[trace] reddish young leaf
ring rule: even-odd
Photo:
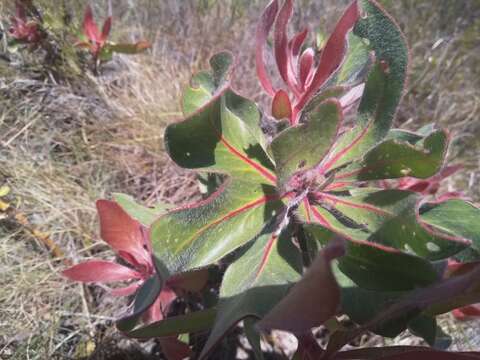
[[[440,187],[441,181],[452,175],[461,169],[462,169],[462,165],[457,165],[453,166],[447,166],[444,168],[436,175],[427,179],[418,179],[406,177],[399,180],[398,184],[398,188],[418,192],[427,195],[433,195],[437,193]]]
[[[335,27],[334,31],[327,42],[321,56],[320,62],[313,77],[311,85],[309,87],[295,106],[296,112],[302,109],[303,107],[341,64],[344,56],[347,41],[346,37],[349,31],[353,28],[359,17],[359,11],[357,1],[354,1],[349,7]]]
[[[100,38],[101,43],[105,43],[107,40],[111,30],[112,22],[112,18],[110,15],[105,21],[102,28],[101,39]]]
[[[314,57],[315,53],[312,48],[307,48],[302,54],[299,61],[300,83],[303,91],[308,84],[309,86],[309,81],[313,72],[312,71],[314,63]]]
[[[128,261],[133,261],[132,258],[126,258],[126,254],[130,254],[137,263],[149,264],[151,261],[148,254],[144,246],[146,246],[140,223],[129,216],[116,202],[105,200],[98,200],[96,204],[100,219],[101,237],[106,242],[116,251]]]
[[[26,21],[27,20],[24,6],[18,1],[16,1],[15,4],[15,14],[16,18]]]
[[[94,20],[93,15],[92,9],[90,5],[87,5],[85,12],[83,23],[83,31],[84,33],[90,41],[99,43],[100,41],[101,43],[101,36],[98,29],[97,25]]]
[[[467,320],[472,318],[473,317],[480,317],[480,303],[478,304],[471,305],[456,309],[453,310],[452,313],[456,319],[461,320]]]
[[[257,325],[262,330],[278,329],[300,334],[304,333],[313,327],[319,326],[336,314],[340,301],[340,290],[331,270],[331,262],[337,258],[343,256],[345,249],[344,241],[337,237],[321,250],[312,264],[302,279],[297,283],[293,287],[284,299],[273,308]]]
[[[296,80],[292,71],[292,59],[289,50],[287,32],[287,26],[293,10],[293,0],[286,0],[279,13],[275,23],[274,36],[274,50],[277,66],[280,74],[285,83],[288,84],[289,88],[296,93],[298,92],[296,88]]]
[[[130,280],[135,279],[141,279],[141,274],[134,270],[119,264],[100,260],[93,260],[81,263],[63,271],[61,274],[73,281],[88,282],[96,282],[100,283]]]
[[[291,59],[297,57],[300,53],[301,48],[306,39],[306,38],[308,34],[308,28],[307,28],[302,31],[298,33],[291,39],[289,43],[289,47],[291,55]]]
[[[113,296],[123,297],[124,296],[128,296],[132,295],[139,289],[142,282],[140,281],[136,283],[134,283],[125,287],[120,288],[110,289],[109,293]]]
[[[278,120],[287,118],[289,119],[292,113],[292,109],[290,100],[288,94],[282,89],[277,91],[272,101],[272,116]]]
[[[270,80],[265,67],[264,54],[264,50],[268,35],[275,20],[278,10],[278,0],[272,0],[263,12],[256,31],[256,67],[257,75],[262,86],[267,93],[272,97],[276,94]]]
[[[148,324],[162,320],[168,315],[168,312],[172,303],[177,297],[176,293],[172,289],[167,286],[165,286],[162,290],[157,298],[150,308],[146,311],[143,317],[144,322]]]

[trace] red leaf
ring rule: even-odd
[[[183,360],[190,357],[193,354],[189,346],[185,343],[179,340],[175,337],[165,337],[159,339],[163,354],[168,360]]]
[[[314,62],[314,56],[315,54],[313,49],[311,48],[307,48],[302,54],[300,58],[299,64],[300,76],[300,83],[303,90],[309,83],[309,81],[313,72],[312,71],[313,66]]]
[[[282,78],[292,91],[298,93],[296,86],[296,80],[292,70],[292,59],[289,50],[287,32],[287,26],[293,10],[293,0],[286,0],[279,13],[275,23],[274,36],[274,50],[277,67]]]
[[[110,294],[114,296],[128,296],[134,294],[139,288],[141,284],[141,282],[137,283],[134,283],[128,286],[120,288],[112,289],[110,289]]]
[[[168,314],[168,312],[172,303],[177,297],[174,291],[168,287],[164,287],[155,301],[145,313],[143,317],[144,322],[148,324],[154,322],[160,321],[164,319]]]
[[[286,118],[290,118],[292,111],[291,103],[288,94],[284,90],[280,90],[276,92],[276,93],[272,101],[272,116],[278,120]]]
[[[322,52],[321,58],[311,84],[296,106],[296,112],[300,111],[303,107],[317,91],[341,64],[343,60],[347,41],[346,42],[346,37],[349,31],[353,28],[359,17],[359,11],[357,1],[354,1],[349,7],[335,27],[334,31],[328,40]]]
[[[83,31],[84,33],[90,41],[99,43],[100,41],[101,43],[101,38],[97,25],[94,20],[93,18],[93,14],[92,9],[89,4],[87,6],[85,12],[83,23]]]
[[[467,320],[472,317],[480,317],[480,303],[476,304],[467,306],[457,309],[453,310],[452,313],[456,319],[460,320]]]
[[[336,238],[320,251],[316,258],[302,279],[296,284],[292,288],[285,298],[279,303],[258,323],[258,327],[263,330],[278,329],[300,334],[304,333],[313,327],[319,326],[336,314],[340,300],[340,290],[331,270],[331,261],[343,255],[345,251],[345,246],[343,240]]]
[[[278,0],[272,0],[268,6],[265,9],[262,15],[256,31],[256,67],[257,75],[261,84],[264,89],[269,95],[273,97],[275,95],[275,91],[268,76],[267,72],[265,68],[264,55],[264,50],[268,35],[274,22],[276,15],[278,11]]]
[[[299,54],[302,46],[308,34],[308,28],[305,28],[304,30],[298,33],[290,40],[289,45],[290,50],[292,57],[297,57]]]
[[[427,179],[419,179],[408,177],[403,178],[398,181],[398,188],[412,191],[425,194],[426,195],[433,195],[437,193],[440,186],[441,181],[450,176],[462,168],[462,165],[456,165],[452,166],[448,166],[444,168],[437,174]]]
[[[105,43],[110,33],[112,24],[112,18],[113,17],[109,16],[104,23],[102,28],[101,41],[103,43]]]
[[[16,17],[24,22],[28,21],[27,20],[24,6],[18,1],[16,1],[15,4],[15,11]]]
[[[62,275],[74,281],[87,282],[100,282],[98,283],[121,281],[136,279],[141,278],[141,274],[129,268],[119,264],[111,262],[99,260],[93,260],[84,262],[69,268],[63,271]]]
[[[131,261],[129,257],[123,256],[122,252],[128,253],[135,258],[136,262],[131,265],[137,266],[141,264],[148,267],[151,263],[151,259],[146,249],[147,247],[146,240],[142,232],[140,223],[132,218],[115,202],[106,200],[98,200],[96,203],[100,219],[101,237],[106,242],[126,260]]]

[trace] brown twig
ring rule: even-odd
[[[8,211],[8,217],[13,220],[19,225],[28,233],[34,238],[44,244],[47,249],[51,254],[55,258],[59,259],[63,259],[62,261],[65,265],[70,266],[72,265],[71,261],[65,258],[65,255],[63,251],[55,242],[51,237],[49,233],[40,231],[33,225],[30,222],[25,214],[14,209],[10,208]]]

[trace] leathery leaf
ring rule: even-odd
[[[155,221],[151,229],[151,237],[155,256],[163,262],[172,273],[181,272],[209,265],[256,237],[282,206],[275,188],[276,178],[273,172],[273,165],[265,150],[265,141],[259,125],[259,112],[255,104],[233,92],[226,83],[222,82],[222,87],[215,91],[209,102],[191,114],[183,121],[170,125],[165,131],[165,144],[170,157],[181,167],[195,169],[200,172],[225,174],[226,180],[214,194],[204,201],[168,212]],[[219,74],[220,69],[227,73],[232,70],[226,67],[219,66],[211,74],[212,79],[225,79],[226,75]],[[232,59],[224,60],[221,64],[232,63]],[[225,52],[220,56],[228,56]]]

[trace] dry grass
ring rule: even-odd
[[[10,67],[0,59],[0,186],[7,183],[13,190],[4,200],[11,204],[9,215],[0,220],[0,358],[17,359],[78,358],[91,354],[91,358],[104,359],[116,348],[129,349],[122,358],[135,359],[158,350],[150,343],[143,345],[117,340],[111,321],[122,309],[121,301],[114,301],[101,290],[67,283],[59,275],[66,259],[76,261],[94,256],[108,258],[113,255],[101,242],[98,236],[94,201],[117,191],[129,193],[149,204],[162,200],[178,204],[188,202],[197,195],[194,175],[173,166],[163,153],[162,134],[166,124],[180,117],[179,102],[181,90],[192,72],[205,66],[208,58],[215,50],[229,49],[238,56],[236,87],[244,94],[257,100],[263,99],[254,74],[252,36],[261,1],[253,1],[246,7],[239,1],[218,1],[210,8],[198,7],[206,1],[164,1],[160,7],[155,0],[115,0],[114,5],[116,19],[114,38],[131,40],[144,37],[155,41],[151,53],[135,57],[119,57],[105,68],[101,78],[87,77],[61,84],[41,77],[31,68],[19,62]],[[458,140],[452,151],[453,159],[466,163],[468,169],[449,185],[472,192],[478,202],[478,134],[480,130],[477,124],[480,73],[478,34],[479,22],[474,15],[480,8],[475,1],[458,1],[462,6],[443,9],[441,3],[458,3],[452,0],[447,2],[402,0],[390,4],[413,45],[412,80],[398,121],[414,128],[426,122],[437,121],[455,131]],[[305,7],[295,20],[296,25],[305,22],[331,27],[340,10],[329,1],[303,1]],[[32,236],[32,231],[41,232],[54,242],[67,257],[55,258],[39,237]],[[75,16],[80,16],[81,2],[65,1]],[[26,217],[29,226],[21,225],[13,216],[20,213]],[[0,5],[0,22],[5,20],[6,6],[3,1]],[[95,3],[97,12],[105,12],[103,1]],[[54,11],[54,2],[43,0],[44,4]]]

